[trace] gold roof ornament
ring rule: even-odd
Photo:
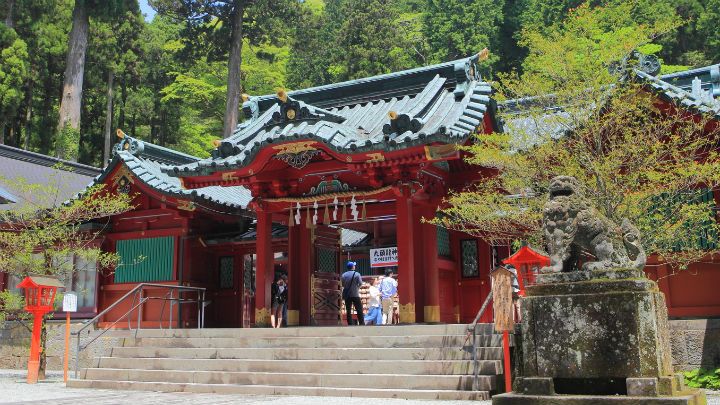
[[[489,49],[486,47],[478,53],[478,61],[484,61],[488,59],[489,57]]]
[[[393,120],[397,119],[398,115],[396,111],[392,111],[392,110],[388,112],[388,117],[392,120]]]
[[[277,92],[277,95],[278,99],[284,103],[287,102],[288,98],[288,96],[287,92],[283,89],[279,89]]]
[[[220,146],[221,142],[219,139],[216,139],[212,141],[212,145],[216,148],[218,148]]]
[[[118,138],[122,139],[125,138],[126,134],[119,128],[116,129],[116,134]]]
[[[241,99],[243,102],[247,102],[250,98],[250,95],[246,93],[242,93],[244,94],[241,94]]]

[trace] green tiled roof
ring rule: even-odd
[[[113,158],[100,175],[96,177],[91,185],[103,182],[112,170],[119,164],[125,164],[137,179],[153,189],[170,196],[189,200],[201,205],[215,205],[223,208],[223,212],[231,214],[238,214],[245,210],[252,199],[251,193],[247,188],[240,186],[225,187],[219,186],[212,186],[189,190],[183,188],[179,179],[165,174],[163,170],[163,164],[178,164],[201,160],[199,158],[154,145],[127,136],[113,148]]]
[[[495,105],[491,98],[492,89],[489,84],[481,80],[478,72],[476,56],[437,65],[368,78],[291,92],[284,103],[275,95],[250,98],[242,107],[248,119],[239,125],[232,136],[222,141],[212,158],[172,167],[170,175],[188,176],[211,173],[221,168],[235,168],[247,165],[262,148],[270,144],[298,140],[313,140],[322,142],[330,148],[341,153],[354,153],[379,150],[395,150],[434,142],[449,143],[464,143],[482,122],[486,113],[494,111]],[[391,111],[397,113],[397,119],[391,121],[388,115]],[[293,116],[289,118],[287,112],[293,110]]]

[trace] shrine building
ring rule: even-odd
[[[512,109],[511,102],[499,107],[492,97],[492,87],[479,76],[476,55],[465,59],[368,78],[266,96],[244,96],[243,110],[245,118],[230,137],[216,142],[211,158],[201,159],[124,135],[115,147],[113,158],[93,183],[103,183],[112,190],[133,195],[133,210],[111,218],[109,227],[98,244],[121,257],[115,269],[93,269],[97,283],[91,293],[96,295],[81,312],[98,314],[140,283],[147,282],[207,288],[204,327],[249,327],[269,324],[271,282],[279,274],[289,275],[288,325],[336,325],[345,319],[341,317],[339,276],[348,260],[355,261],[362,276],[379,275],[388,265],[397,268],[400,323],[470,323],[490,291],[489,272],[512,254],[509,246],[493,246],[478,238],[430,224],[448,193],[460,191],[497,173],[492,169],[468,165],[456,145],[467,145],[474,136],[503,130],[497,116],[498,108]],[[720,299],[712,287],[720,282],[719,265],[712,260],[691,266],[691,272],[666,278],[667,268],[655,265],[647,270],[665,292],[671,316],[719,317]],[[710,105],[691,92],[691,81],[699,79],[699,90],[720,97],[718,64],[706,68],[659,77],[641,77],[662,102],[702,106]],[[191,304],[182,306],[171,318],[162,300],[146,302],[140,320],[144,327],[198,325],[198,309]],[[134,304],[128,301],[103,315],[99,327],[111,326]],[[524,250],[513,258],[526,261],[534,255]],[[720,201],[717,190],[708,190],[707,198]],[[149,289],[148,294],[161,296],[166,291]],[[480,321],[493,321],[489,310]]]

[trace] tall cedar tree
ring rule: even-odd
[[[241,60],[243,40],[248,39],[252,45],[276,41],[283,36],[284,27],[292,21],[297,9],[297,0],[229,0],[225,1],[203,0],[149,0],[150,5],[160,13],[186,24],[185,40],[188,52],[207,52],[208,55],[218,57],[227,54],[228,68],[226,102],[223,126],[223,137],[230,137],[238,122],[241,91]],[[193,43],[198,38],[208,38],[213,42],[202,44]]]
[[[57,130],[56,153],[58,157],[76,161],[79,153],[81,109],[86,54],[90,24],[90,17],[101,19],[111,19],[123,15],[126,10],[136,11],[140,8],[136,0],[76,0],[72,16],[72,28],[69,35],[67,56]]]

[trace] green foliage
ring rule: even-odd
[[[276,87],[301,88],[430,64],[468,56],[488,47],[491,53],[483,75],[502,79],[502,73],[536,68],[555,58],[551,45],[540,52],[523,32],[552,33],[566,21],[569,11],[583,4],[594,6],[608,2],[571,0],[530,0],[508,1],[468,0],[240,0],[243,7],[242,91],[254,95],[272,93]],[[90,33],[84,74],[79,161],[100,166],[105,123],[108,73],[114,71],[112,125],[138,138],[206,157],[211,145],[207,142],[220,136],[224,106],[230,29],[235,3],[216,0],[151,0],[158,13],[152,22],[145,22],[139,13],[136,0],[83,0],[90,13]],[[56,127],[74,0],[15,0],[12,30],[0,24],[0,121],[16,135],[5,142],[18,147],[28,137],[30,150],[50,154],[66,135]],[[720,61],[720,32],[715,28],[720,20],[720,0],[640,0],[627,4],[626,12],[607,17],[652,27],[667,16],[679,16],[683,25],[668,27],[664,35],[654,40],[652,52],[663,60],[662,74]],[[590,39],[577,44],[574,49],[592,51],[598,40]],[[570,69],[569,80],[574,80],[571,63],[563,55],[557,58],[561,67]]]
[[[720,367],[715,369],[696,369],[684,372],[685,382],[689,387],[696,388],[704,388],[716,390],[720,390]]]
[[[654,96],[649,95],[639,83],[623,80],[608,71],[607,66],[621,59],[631,50],[647,46],[658,34],[672,30],[678,25],[675,16],[669,15],[647,24],[637,22],[633,15],[635,4],[616,3],[603,7],[581,6],[571,12],[566,20],[549,29],[525,31],[519,41],[531,50],[525,60],[523,73],[500,74],[498,99],[523,99],[527,101],[504,110],[502,117],[506,123],[504,133],[479,136],[476,143],[468,147],[470,163],[494,169],[500,174],[482,182],[472,191],[453,195],[440,224],[469,232],[493,240],[526,240],[537,246],[542,245],[541,222],[549,179],[558,175],[573,175],[582,183],[584,193],[603,215],[617,223],[626,217],[639,227],[647,251],[659,254],[661,259],[681,267],[717,249],[720,230],[711,208],[712,202],[699,199],[695,190],[699,186],[713,188],[720,184],[718,153],[713,143],[718,130],[704,133],[709,117],[688,120],[683,111],[659,110]]]
[[[23,97],[22,87],[28,75],[28,61],[29,57],[26,42],[20,39],[14,30],[3,25],[0,25],[0,131],[3,131],[5,122],[13,116],[18,108]]]
[[[25,300],[21,295],[9,290],[0,291],[0,327],[2,327],[9,315],[20,316],[27,315],[24,311]]]
[[[424,17],[424,33],[428,41],[430,49],[430,60],[436,63],[460,58],[477,53],[486,47],[492,50],[500,50],[500,30],[504,19],[503,10],[505,2],[494,0],[429,0]],[[499,57],[498,53],[493,53],[487,63],[497,62]]]
[[[77,147],[80,141],[80,130],[73,128],[66,124],[57,135],[55,143],[56,155],[64,159],[76,160],[78,151]]]
[[[95,242],[104,231],[104,226],[99,229],[85,227],[85,223],[98,219],[104,219],[107,225],[110,217],[131,210],[131,195],[110,193],[101,185],[89,187],[79,197],[66,202],[58,201],[58,190],[68,180],[64,177],[69,169],[57,165],[52,176],[43,184],[29,182],[22,178],[0,178],[3,185],[25,200],[23,205],[15,209],[0,211],[0,223],[3,223],[3,232],[0,232],[0,267],[8,274],[23,277],[30,273],[70,276],[77,270],[69,258],[78,257],[86,262],[97,263],[99,268],[106,268],[117,263],[117,254],[105,252]],[[5,312],[14,307],[13,297],[5,295],[0,298],[5,306],[0,312]]]

